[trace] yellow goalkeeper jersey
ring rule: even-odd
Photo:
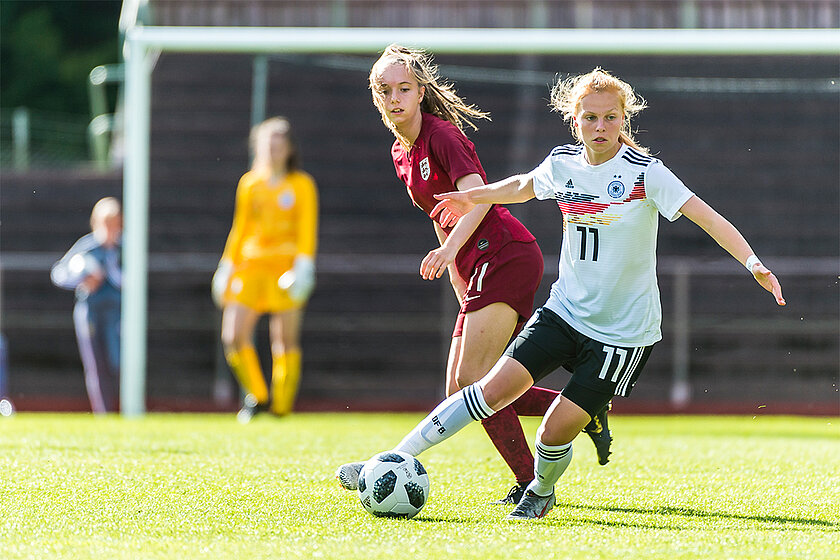
[[[316,184],[310,175],[302,171],[294,171],[276,184],[270,184],[268,171],[251,171],[244,174],[238,183],[233,222],[222,257],[231,261],[235,268],[243,266],[274,270],[280,274],[291,268],[295,256],[303,254],[314,258],[317,246],[318,197]]]

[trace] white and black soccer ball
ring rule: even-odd
[[[90,275],[99,274],[102,272],[102,267],[98,260],[89,253],[77,253],[71,257],[68,263],[69,272],[74,276],[83,279]]]
[[[424,467],[415,457],[403,452],[389,451],[377,454],[366,462],[359,475],[358,488],[360,500],[364,509],[373,515],[383,517],[399,517],[410,518],[419,513],[428,499],[430,486],[428,476]]]

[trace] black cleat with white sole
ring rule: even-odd
[[[592,440],[595,446],[599,464],[606,465],[609,461],[610,449],[612,441],[611,433],[609,429],[607,416],[612,404],[608,403],[603,409],[596,414],[583,430]]]

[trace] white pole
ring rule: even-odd
[[[124,209],[122,313],[121,320],[121,370],[120,403],[123,416],[128,417],[142,416],[145,412],[147,294],[148,248],[148,206],[150,91],[150,70],[148,49],[143,45],[127,39],[125,46],[126,82],[126,114],[125,118],[126,144],[124,163],[123,205]]]
[[[253,64],[252,90],[251,113],[251,127],[255,126],[266,119],[266,113],[268,90],[268,83],[269,63],[267,54],[259,54],[254,57]]]
[[[207,27],[153,27],[136,27],[127,33],[128,38],[149,48],[186,52],[334,52],[374,54],[392,42],[429,49],[437,53],[490,54],[609,54],[634,55],[834,55],[840,51],[840,31],[833,29],[561,29],[413,28]]]
[[[686,407],[691,399],[691,387],[689,379],[690,365],[690,282],[691,270],[689,264],[683,259],[679,259],[673,270],[674,287],[673,302],[673,346],[672,357],[673,365],[671,395],[671,403],[674,409],[680,410]]]
[[[28,107],[17,107],[13,112],[12,121],[13,167],[17,170],[27,170],[29,167],[30,143],[30,132],[31,128],[30,117],[30,113]]]

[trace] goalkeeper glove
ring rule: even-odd
[[[232,262],[224,258],[219,264],[216,271],[213,276],[211,286],[211,295],[214,303],[220,310],[224,304],[223,298],[229,283],[233,268]]]
[[[293,268],[282,275],[277,283],[282,289],[287,290],[290,298],[297,303],[301,303],[308,299],[314,289],[315,283],[315,266],[312,257],[305,255],[298,255],[295,259]]]

